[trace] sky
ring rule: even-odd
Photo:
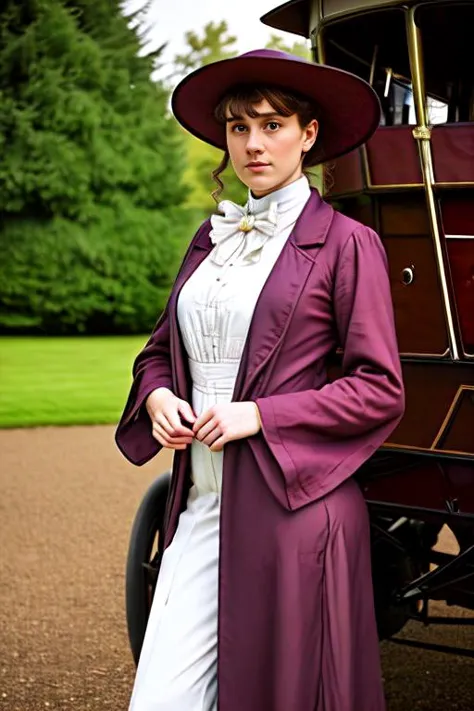
[[[260,17],[266,12],[284,3],[285,0],[152,0],[146,23],[150,26],[148,35],[155,48],[166,42],[168,45],[162,56],[163,62],[170,62],[174,56],[185,49],[184,35],[186,31],[193,30],[201,35],[203,26],[211,21],[217,22],[227,20],[230,34],[236,35],[238,39],[237,46],[239,53],[265,46],[271,33],[284,37],[290,43],[303,38],[288,33],[278,32],[260,22]],[[143,4],[143,0],[126,0],[126,7],[129,11]]]

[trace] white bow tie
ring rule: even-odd
[[[262,248],[267,240],[274,235],[277,223],[277,202],[272,202],[268,209],[251,214],[246,209],[228,200],[224,200],[219,205],[219,209],[224,215],[212,215],[210,238],[215,247],[211,253],[210,259],[220,266],[224,265],[231,257],[243,264],[253,264],[259,261]]]

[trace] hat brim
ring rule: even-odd
[[[318,142],[317,160],[312,164],[330,161],[353,150],[367,141],[378,127],[380,120],[380,104],[376,94],[369,84],[355,75],[327,65],[313,64],[304,60],[256,56],[242,56],[220,61],[203,67],[190,74],[179,83],[172,96],[172,107],[174,115],[184,128],[197,137],[222,150],[226,150],[226,129],[214,118],[214,110],[224,94],[234,86],[245,84],[277,86],[281,88],[295,91],[311,99],[318,106],[321,132]]]

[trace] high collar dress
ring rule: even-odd
[[[185,511],[181,513],[177,530],[171,544],[164,553],[136,676],[129,711],[215,711],[217,707],[217,654],[220,498],[223,468],[223,452],[211,452],[207,446],[195,440],[191,446],[191,487]],[[180,331],[186,351],[192,380],[192,406],[197,416],[217,403],[231,402],[236,378],[253,312],[261,291],[311,193],[307,179],[302,177],[291,184],[260,199],[249,194],[247,208],[250,214],[274,212],[276,225],[272,234],[264,237],[255,230],[237,234],[217,245],[186,282],[180,292],[177,312]]]

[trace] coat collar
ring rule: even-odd
[[[325,243],[328,232],[333,218],[334,210],[329,204],[323,201],[317,189],[311,188],[311,195],[296,222],[289,239],[302,248],[306,247],[321,246]]]

